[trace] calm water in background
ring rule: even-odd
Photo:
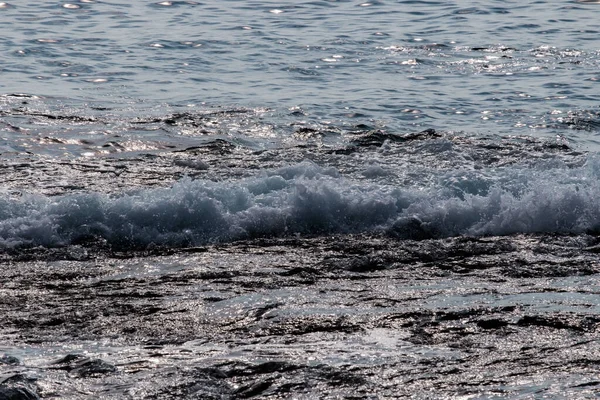
[[[0,10],[1,94],[23,93],[43,97],[41,104],[29,106],[44,109],[71,109],[74,114],[89,114],[88,104],[136,116],[151,112],[166,114],[171,108],[246,107],[269,110],[261,116],[274,126],[287,124],[291,108],[299,107],[307,118],[341,125],[369,123],[403,133],[423,127],[480,134],[552,136],[559,135],[590,150],[598,148],[598,122],[600,50],[598,20],[600,5],[590,2],[560,1],[519,2],[515,1],[318,1],[296,2],[254,1],[202,1],[128,2],[91,0],[69,3],[50,1],[2,3]],[[576,119],[584,119],[584,125],[572,129]]]

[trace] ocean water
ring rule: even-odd
[[[0,2],[0,270],[0,325],[0,396],[83,398],[406,398],[592,398],[600,387],[592,369],[600,358],[598,343],[600,195],[600,4],[596,1],[298,1],[189,1],[135,2],[83,0],[71,2]]]
[[[252,114],[223,122],[222,134],[248,140],[255,145],[279,144],[290,134],[289,126],[299,123],[332,126],[332,131],[363,124],[400,133],[429,128],[483,135],[527,135],[563,139],[587,149],[597,150],[598,58],[596,19],[597,5],[592,2],[467,2],[393,1],[379,2],[325,1],[285,3],[224,1],[219,3],[186,1],[125,3],[106,1],[67,3],[43,1],[24,4],[8,3],[2,7],[2,74],[3,110],[18,108],[22,102],[7,95],[22,94],[39,97],[29,102],[22,112],[56,112],[66,115],[98,118],[98,123],[108,126],[113,137],[128,128],[126,120],[185,112],[199,113],[221,108],[229,110],[243,108]],[[128,134],[152,148],[160,140],[178,146],[177,136],[204,136],[195,129],[154,135],[142,129]],[[61,133],[66,139],[95,141],[94,128],[82,129],[67,125]],[[7,130],[6,146],[20,142]],[[82,155],[83,149],[74,148],[75,155]]]

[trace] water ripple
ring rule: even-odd
[[[0,50],[5,54],[2,93],[23,92],[66,98],[96,99],[99,93],[117,103],[133,98],[158,104],[207,102],[220,105],[240,105],[289,108],[301,105],[309,114],[328,118],[345,113],[345,109],[361,110],[392,128],[402,130],[424,127],[425,120],[436,128],[459,129],[476,132],[543,134],[539,120],[555,109],[565,113],[594,108],[600,99],[597,89],[599,60],[595,19],[588,9],[596,1],[580,1],[569,4],[508,4],[500,1],[451,3],[435,1],[363,2],[302,1],[290,4],[231,2],[159,1],[143,4],[119,1],[101,2],[91,0],[68,3],[0,3],[3,17],[14,22],[0,25]],[[422,110],[421,118],[406,120],[404,109]]]

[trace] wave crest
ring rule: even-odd
[[[404,239],[418,239],[464,235],[502,235],[539,232],[552,233],[580,233],[599,230],[600,224],[600,188],[598,184],[600,164],[594,157],[581,167],[507,168],[476,173],[455,171],[452,177],[440,176],[437,182],[426,188],[415,186],[399,187],[345,179],[336,170],[305,162],[274,170],[264,171],[254,178],[219,182],[185,179],[168,188],[145,189],[116,196],[98,193],[86,193],[49,197],[37,195],[26,195],[18,199],[0,197],[0,246],[13,247],[26,245],[61,246],[92,239],[106,241],[109,245],[130,248],[143,248],[150,245],[173,246],[188,246],[260,237],[269,237],[299,234],[370,233],[387,233]]]

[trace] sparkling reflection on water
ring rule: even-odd
[[[588,1],[524,4],[517,2],[380,2],[328,1],[285,3],[263,1],[250,3],[175,1],[140,3],[83,1],[75,3],[2,3],[1,26],[3,61],[2,93],[26,93],[53,97],[74,105],[100,100],[113,105],[132,107],[132,103],[181,105],[205,103],[209,105],[264,107],[280,110],[301,105],[314,118],[346,121],[349,114],[361,112],[361,122],[369,118],[400,131],[425,127],[482,133],[553,135],[564,132],[559,116],[596,111],[598,100],[598,30]],[[596,129],[570,125],[568,134],[573,141],[593,145]]]

